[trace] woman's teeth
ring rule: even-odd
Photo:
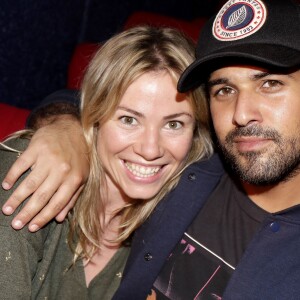
[[[144,178],[145,177],[150,177],[158,173],[161,168],[162,167],[149,167],[141,166],[131,163],[125,162],[125,166],[126,166],[128,170],[136,176]]]

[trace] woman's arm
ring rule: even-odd
[[[60,101],[53,101],[53,104],[49,103],[49,98],[47,105],[51,113],[45,114],[45,107],[42,106],[42,118],[35,118],[36,121],[32,123],[31,127],[37,127],[42,126],[34,135],[28,147],[12,166],[2,182],[3,188],[7,190],[11,188],[19,177],[28,169],[32,170],[29,175],[12,194],[5,203],[2,209],[4,213],[8,215],[12,214],[15,210],[27,197],[31,195],[30,199],[18,214],[12,221],[12,226],[16,229],[20,229],[29,222],[29,231],[35,231],[42,227],[54,217],[59,221],[63,220],[68,212],[73,206],[86,180],[89,170],[89,166],[86,156],[86,148],[80,124],[76,114],[73,109],[76,105],[72,104],[73,108],[70,111],[66,110],[66,104],[71,102],[66,101],[56,92],[56,99]],[[59,110],[60,102],[64,109]],[[57,108],[53,112],[53,105]]]

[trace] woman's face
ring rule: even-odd
[[[110,119],[99,127],[97,142],[97,151],[106,173],[110,195],[122,195],[122,199],[149,199],[156,195],[171,176],[179,169],[188,153],[192,143],[195,120],[190,101],[185,94],[178,94],[174,83],[170,75],[166,72],[150,72],[141,76],[130,85],[123,96],[118,107]]]

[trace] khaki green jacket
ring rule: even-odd
[[[82,261],[77,261],[74,267],[72,264],[73,255],[68,246],[67,239],[69,225],[67,220],[60,224],[54,221],[51,222],[46,226],[35,233],[30,233],[26,227],[18,231],[14,230],[10,225],[13,218],[20,209],[11,216],[4,216],[0,211],[0,300],[6,300],[31,299],[56,300],[60,299],[67,300],[71,300],[100,299],[107,300],[111,299],[120,282],[127,257],[129,253],[129,248],[121,248],[103,270],[91,282],[88,288],[86,287],[84,271]],[[0,181],[2,182],[6,173],[11,165],[17,158],[18,153],[6,150],[0,145]],[[24,139],[16,139],[5,143],[10,147],[22,151],[27,147],[28,141]],[[7,192],[0,187],[0,207],[4,204],[13,190]],[[27,174],[24,174],[16,186],[22,181]]]
[[[65,242],[60,238],[66,236],[67,228],[64,224],[57,224],[54,220],[47,226],[36,233],[30,233],[27,228],[17,231],[12,228],[10,224],[16,213],[11,216],[4,216],[1,212],[0,217],[0,263],[1,267],[0,276],[0,298],[4,300],[31,299],[55,299],[55,294],[59,284],[59,274],[62,274],[65,263],[62,261],[57,253]],[[11,165],[17,158],[17,153],[6,150],[2,148],[0,152],[0,181],[2,182],[6,173]],[[13,148],[21,151],[26,148],[28,141],[24,139],[18,139],[5,143]],[[6,191],[0,188],[0,203],[1,207],[8,198],[12,191]],[[45,277],[52,284],[44,284]],[[25,173],[20,180],[24,179]]]

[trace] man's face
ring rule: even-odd
[[[290,178],[298,174],[300,167],[300,70],[287,74],[271,74],[266,70],[254,67],[244,66],[222,68],[212,73],[209,80],[210,107],[214,126],[219,143],[224,155],[233,169],[242,180],[251,184],[260,185],[271,185]]]

